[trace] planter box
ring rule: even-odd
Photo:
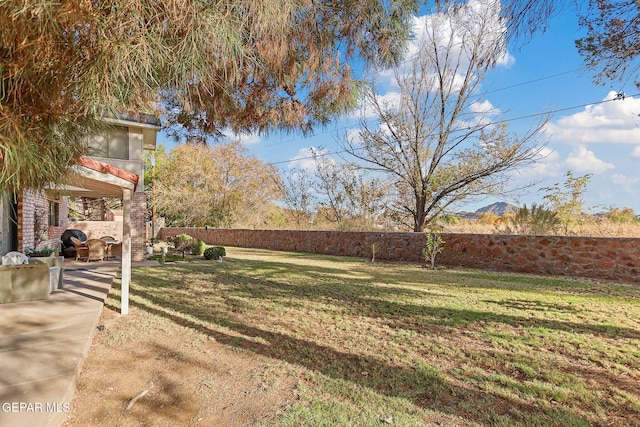
[[[59,273],[56,277],[56,281],[51,283],[51,292],[57,289],[61,289],[63,285],[63,278],[64,256],[58,256],[54,257],[29,257],[29,264],[45,264],[52,268],[59,268]]]
[[[50,277],[49,266],[45,264],[25,264],[23,265],[16,265],[0,266],[0,303],[9,303],[25,301],[48,299],[50,292]]]

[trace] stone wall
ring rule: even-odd
[[[578,276],[636,282],[640,282],[640,238],[599,238],[583,237],[454,234],[445,233],[441,235],[446,243],[444,251],[437,257],[437,264],[540,274]],[[205,229],[200,228],[161,228],[158,238],[163,239],[183,233],[202,240],[208,244],[359,257],[370,258],[372,253],[372,244],[376,244],[376,259],[421,262],[421,250],[424,245],[424,235],[417,233],[390,233],[368,232],[260,230]]]

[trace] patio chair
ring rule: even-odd
[[[88,260],[89,253],[89,249],[86,243],[87,242],[82,242],[77,238],[71,235],[70,239],[74,246],[76,250],[76,261],[82,259],[86,259]]]
[[[13,252],[9,252],[2,257],[2,265],[16,265],[27,264],[29,263],[28,258],[25,254],[15,251],[11,251]]]
[[[111,236],[103,236],[99,238],[104,241],[108,243],[106,259],[114,258],[122,255],[122,242],[117,242],[115,238]]]
[[[109,246],[108,251],[109,257],[115,258],[118,257],[122,257],[122,242],[118,242]]]
[[[103,261],[107,254],[107,244],[104,240],[98,239],[89,239],[86,243],[88,250],[87,262],[89,261],[96,260]]]

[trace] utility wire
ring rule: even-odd
[[[613,102],[623,100],[627,97],[635,97],[640,96],[640,93],[633,95],[627,95],[619,92],[614,99],[607,99],[595,102],[588,103],[541,112],[497,121],[486,124],[488,126],[500,124],[509,122],[543,116],[580,108],[583,108],[592,105],[597,105],[609,102]],[[265,163],[265,165],[277,165],[289,163],[292,161],[307,160],[311,160],[318,157],[324,157],[334,155],[349,153],[351,150],[340,150],[336,151],[319,153],[313,156],[301,157],[287,160]],[[455,130],[452,132],[465,132],[469,130],[467,128]]]
[[[564,75],[573,73],[580,70],[582,68],[573,68],[575,69],[568,70],[522,82],[496,89],[490,90],[471,96],[470,98],[478,98],[483,97],[489,94],[511,89],[522,86],[558,77]],[[291,139],[284,140],[264,145],[265,148],[271,147],[300,140],[300,138],[289,138]],[[350,128],[350,126],[345,126],[343,127],[337,128],[330,132],[345,130]],[[322,135],[329,133],[330,131],[316,133],[315,136]],[[370,119],[371,121],[376,119]]]

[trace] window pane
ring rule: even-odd
[[[52,226],[58,226],[60,225],[59,218],[59,203],[53,201],[49,201],[49,225]]]

